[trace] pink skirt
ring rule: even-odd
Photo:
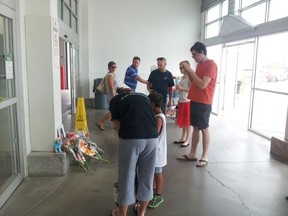
[[[190,102],[186,102],[184,103],[178,102],[178,107],[176,123],[180,128],[187,127],[185,126],[189,126],[191,125],[190,122]]]

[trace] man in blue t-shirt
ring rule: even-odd
[[[165,58],[164,57],[160,57],[158,58],[157,59],[157,63],[158,69],[154,70],[150,73],[148,80],[147,88],[149,92],[154,91],[158,92],[159,93],[163,96],[163,104],[161,108],[163,113],[166,114],[166,106],[171,107],[172,93],[173,92],[172,87],[174,86],[174,82],[172,73],[166,69],[167,62]],[[169,99],[167,104],[167,94],[169,95]]]
[[[142,78],[138,75],[138,68],[140,64],[141,60],[139,57],[136,56],[133,58],[132,65],[128,67],[125,74],[124,83],[129,87],[135,92],[136,86],[137,88],[137,83],[138,81],[145,84],[148,84],[148,81]]]

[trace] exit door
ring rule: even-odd
[[[227,44],[224,46],[223,55],[223,88],[224,86],[223,95],[222,112],[224,116],[225,116],[247,128],[248,124],[250,103],[251,91],[253,69],[254,55],[254,39],[249,41],[242,41],[241,43]]]
[[[78,68],[78,60],[79,56],[78,51],[74,46],[74,45],[60,38],[60,72],[61,86],[60,84],[61,91],[61,95],[62,117],[62,121],[64,122],[67,118],[70,115],[74,114],[76,109],[76,90],[77,88],[76,83]]]

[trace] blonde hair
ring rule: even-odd
[[[181,65],[183,63],[188,63],[186,64],[190,65],[190,62],[188,60],[184,60],[180,62],[179,65]]]

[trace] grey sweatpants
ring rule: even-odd
[[[118,184],[119,188],[118,193],[118,205],[130,205],[135,203],[136,199],[142,201],[148,201],[152,199],[153,195],[153,182],[155,166],[156,146],[158,141],[157,137],[153,139],[119,139],[119,152],[118,175]],[[136,166],[138,171],[138,182],[136,191],[135,193],[135,188]]]

